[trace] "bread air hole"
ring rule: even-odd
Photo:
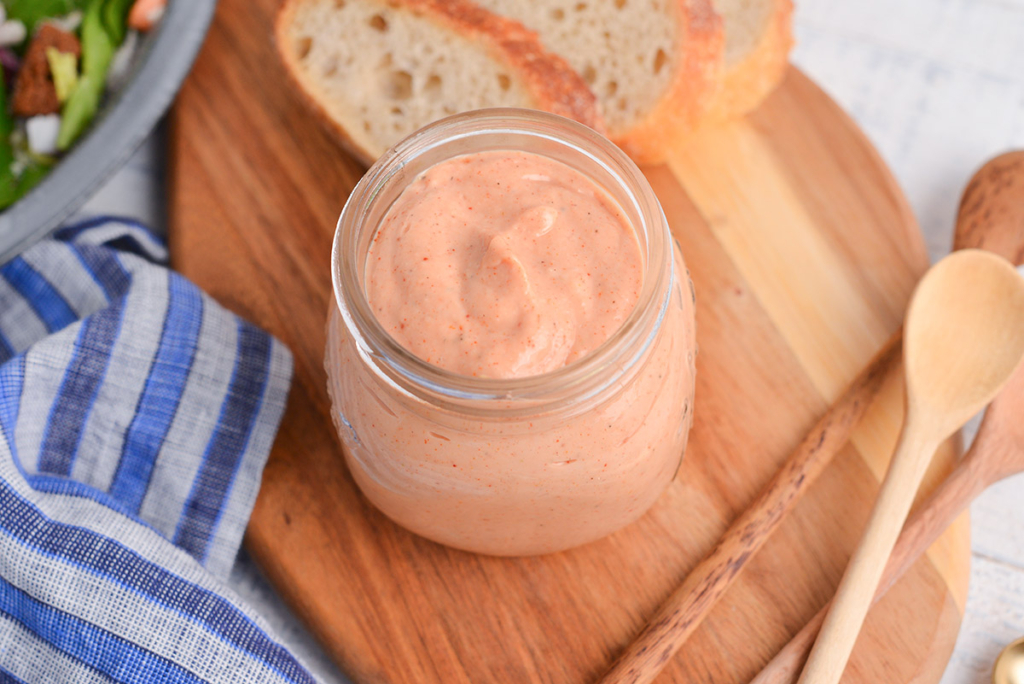
[[[498,74],[497,78],[499,86],[503,91],[508,91],[511,85],[511,80],[509,76],[505,74]]]
[[[564,19],[566,13],[560,8],[556,8],[551,11],[551,17],[556,20],[560,21]]]
[[[335,8],[340,10],[344,8],[346,4],[346,0],[334,0],[334,4]]]
[[[436,74],[431,74],[428,78],[423,89],[425,94],[435,99],[440,95],[442,83],[441,77]]]
[[[581,12],[587,9],[587,4],[583,2],[580,2],[575,5],[575,9],[577,12]]]
[[[297,55],[300,60],[304,60],[309,54],[312,48],[313,40],[310,36],[300,37],[297,41],[295,49]]]
[[[332,56],[326,64],[323,73],[324,77],[331,77],[335,75],[338,71],[339,67],[339,59],[337,55]]]
[[[617,81],[609,81],[606,85],[606,96],[610,98],[616,94],[618,87]]]
[[[654,74],[658,75],[668,62],[668,58],[666,52],[659,48],[656,53],[653,65],[653,70]]]
[[[615,0],[614,4],[617,9],[623,9],[626,5],[627,0]]]
[[[381,32],[386,32],[388,29],[388,23],[384,17],[380,14],[374,14],[369,20],[369,25],[374,29]]]
[[[397,70],[390,73],[386,83],[386,93],[389,98],[395,100],[406,100],[410,98],[412,94],[412,76],[408,71]]]
[[[584,69],[582,73],[583,78],[589,85],[593,85],[596,79],[597,74],[595,68],[591,65],[587,65]]]
[[[393,61],[393,57],[391,53],[385,53],[380,62],[379,65],[380,68],[388,68],[392,65]]]

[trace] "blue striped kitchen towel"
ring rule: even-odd
[[[68,228],[0,268],[0,683],[314,682],[304,667],[269,635],[267,627],[224,585],[257,493],[263,467],[284,409],[292,371],[291,355],[282,344],[219,306],[187,280],[165,268],[166,249],[140,225],[121,220],[99,219]]]

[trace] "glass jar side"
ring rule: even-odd
[[[352,474],[370,501],[398,523],[424,536],[461,549],[499,555],[526,555],[560,550],[602,537],[636,519],[653,504],[677,471],[690,427],[694,387],[694,305],[683,264],[653,191],[637,168],[621,152],[592,131],[550,115],[531,112],[490,111],[463,115],[435,125],[392,150],[361,181],[340,218],[333,257],[336,300],[329,319],[326,364],[335,421]],[[380,219],[403,188],[424,169],[452,156],[490,149],[513,149],[548,155],[586,173],[618,202],[637,232],[645,262],[643,290],[633,315],[599,349],[558,371],[516,380],[494,380],[457,376],[413,358],[377,327],[362,292],[362,262]]]
[[[639,518],[656,500],[678,471],[691,425],[694,387],[694,335],[693,298],[677,277],[658,336],[632,374],[607,389],[586,412],[545,411],[503,419],[454,412],[404,395],[371,371],[356,348],[337,310],[333,311],[328,326],[328,372],[335,422],[344,445],[346,461],[362,492],[388,517],[417,534],[456,548],[494,555],[531,555],[567,549],[605,536]]]

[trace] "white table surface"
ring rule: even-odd
[[[975,169],[992,156],[1015,147],[1024,149],[1024,0],[797,0],[796,31],[798,44],[792,59],[852,114],[878,148],[901,183],[919,219],[933,260],[948,252],[960,193]],[[1024,632],[1024,479],[1018,476],[991,489],[972,508],[973,551],[970,592],[963,626],[943,684],[980,684],[988,681],[992,662],[1003,646]],[[158,132],[84,209],[85,214],[114,213],[132,216],[163,230],[165,222],[163,138]],[[231,577],[235,589],[269,619],[279,635],[327,684],[346,682],[281,602],[244,552]]]

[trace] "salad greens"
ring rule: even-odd
[[[8,206],[22,197],[42,180],[52,167],[53,162],[43,157],[33,156],[29,158],[23,171],[17,176],[12,170],[17,161],[12,140],[15,128],[15,122],[8,109],[5,83],[2,70],[0,70],[0,207]]]
[[[108,0],[104,5],[102,9],[103,13],[103,23],[107,33],[115,45],[120,45],[126,37],[127,31],[127,20],[128,14],[133,4],[133,0]]]
[[[3,70],[0,68],[0,207],[5,207],[16,201],[18,179],[16,179],[12,170],[15,160],[14,151],[11,139],[15,123],[13,117],[9,112],[7,100],[7,90]]]
[[[61,52],[53,47],[46,47],[46,54],[47,60],[59,103],[66,102],[78,84],[78,71],[77,58],[72,54]]]
[[[83,18],[81,29],[82,57],[82,74],[75,89],[70,95],[62,111],[61,126],[57,144],[60,151],[66,151],[85,129],[95,116],[99,107],[99,102],[105,87],[106,75],[116,47],[114,40],[103,24],[103,13],[106,8],[119,2],[119,0],[90,0]]]
[[[6,0],[4,4],[8,19],[13,19],[24,22],[30,36],[38,23],[44,20],[67,15],[76,10],[83,9],[87,0]]]
[[[17,201],[42,180],[56,163],[58,155],[68,151],[95,119],[108,86],[112,64],[116,62],[115,71],[123,71],[136,40],[127,41],[130,29],[145,30],[149,27],[131,18],[133,6],[142,0],[0,0],[0,9],[5,10],[6,24],[19,22],[25,27],[6,33],[15,36],[0,44],[0,147],[0,212]]]

